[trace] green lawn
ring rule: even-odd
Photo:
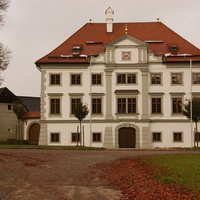
[[[163,155],[148,157],[145,161],[146,164],[152,168],[155,173],[155,177],[165,183],[176,183],[181,187],[188,190],[197,193],[195,192],[200,192],[200,154],[194,154],[196,153],[192,154],[188,154],[170,155]]]

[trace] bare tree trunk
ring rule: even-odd
[[[18,126],[16,124],[16,128],[15,132],[16,130],[15,135],[16,138],[15,139],[15,144],[17,144],[17,134]]]
[[[77,125],[77,138],[76,136],[77,143],[77,147],[78,145],[78,139],[79,127]]]
[[[195,133],[197,140],[196,139],[197,143],[197,148],[198,146],[199,139],[198,135],[199,137],[198,132],[198,127],[197,122],[195,122],[196,126],[196,133]]]
[[[83,128],[83,146],[85,146],[84,143],[84,125]]]
[[[17,132],[18,136],[18,143],[20,140],[20,122],[18,118],[18,132],[17,130],[18,134]]]
[[[81,120],[80,123],[80,147],[81,145],[81,128],[82,130],[81,125]]]
[[[21,140],[21,144],[23,144],[23,140],[22,127],[22,121],[20,119],[20,134]]]

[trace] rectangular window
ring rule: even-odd
[[[182,98],[172,98],[172,113],[182,113]]]
[[[81,74],[72,74],[71,77],[71,85],[81,85]]]
[[[92,74],[92,85],[101,85],[101,74]]]
[[[118,113],[136,113],[136,98],[118,98],[117,101]]]
[[[93,133],[93,142],[101,142],[101,133]]]
[[[119,98],[117,99],[118,109],[118,113],[126,113],[126,98]]]
[[[59,142],[59,133],[51,133],[51,142]]]
[[[136,74],[132,73],[129,73],[125,74],[117,74],[117,84],[136,84]]]
[[[102,112],[101,111],[101,107],[102,101],[101,103],[101,98],[93,98],[92,101],[92,113],[95,114],[101,114]]]
[[[136,98],[128,98],[128,113],[136,113]]]
[[[60,99],[58,98],[53,98],[51,99],[50,100],[50,113],[53,114],[60,114]]]
[[[50,85],[60,85],[60,74],[51,74],[50,79]]]
[[[126,82],[126,74],[117,74],[117,83],[120,84],[125,84]]]
[[[8,110],[11,110],[12,108],[12,106],[10,105],[8,105]]]
[[[152,134],[153,138],[153,142],[161,142],[161,132],[153,132],[153,136]]]
[[[192,77],[193,84],[200,84],[200,73],[194,73],[193,72]]]
[[[136,82],[136,74],[127,74],[127,83],[130,84],[135,84]]]
[[[75,110],[76,110],[78,105],[80,105],[81,101],[81,99],[79,98],[72,98],[71,101],[71,113],[73,114]]]
[[[161,74],[151,74],[151,84],[161,84]]]
[[[80,142],[80,133],[72,133],[72,142],[77,142],[77,138],[78,138],[78,142]]]
[[[161,113],[161,98],[152,98],[152,113],[157,114],[157,113]]]
[[[196,131],[195,136],[195,141],[200,141],[200,132],[197,133]]]
[[[182,142],[182,132],[174,132],[173,135],[174,139],[173,137],[174,142]]]
[[[172,84],[182,84],[182,74],[180,73],[173,73],[171,76],[171,80]]]

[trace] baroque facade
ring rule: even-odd
[[[129,23],[113,23],[113,10],[109,7],[106,11],[106,23],[87,23],[54,50],[37,61],[36,66],[41,72],[41,107],[40,134],[39,145],[76,145],[77,139],[82,143],[83,137],[77,134],[79,122],[74,116],[73,113],[79,103],[82,102],[88,106],[90,113],[83,121],[84,131],[84,145],[88,146],[112,148],[152,148],[175,147],[191,147],[194,143],[193,129],[190,122],[182,113],[182,106],[187,99],[191,99],[191,91],[193,96],[198,96],[200,87],[200,50],[159,21],[155,22]]]

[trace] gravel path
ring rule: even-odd
[[[67,150],[52,150],[30,149],[0,149],[0,199],[7,200],[35,200],[39,199],[46,200],[97,200],[121,200],[119,199],[125,200],[120,190],[112,185],[104,179],[99,178],[99,170],[94,168],[94,165],[102,163],[106,163],[123,158],[157,154],[184,153],[181,151],[161,151],[157,150],[153,151],[125,150],[85,151]]]

